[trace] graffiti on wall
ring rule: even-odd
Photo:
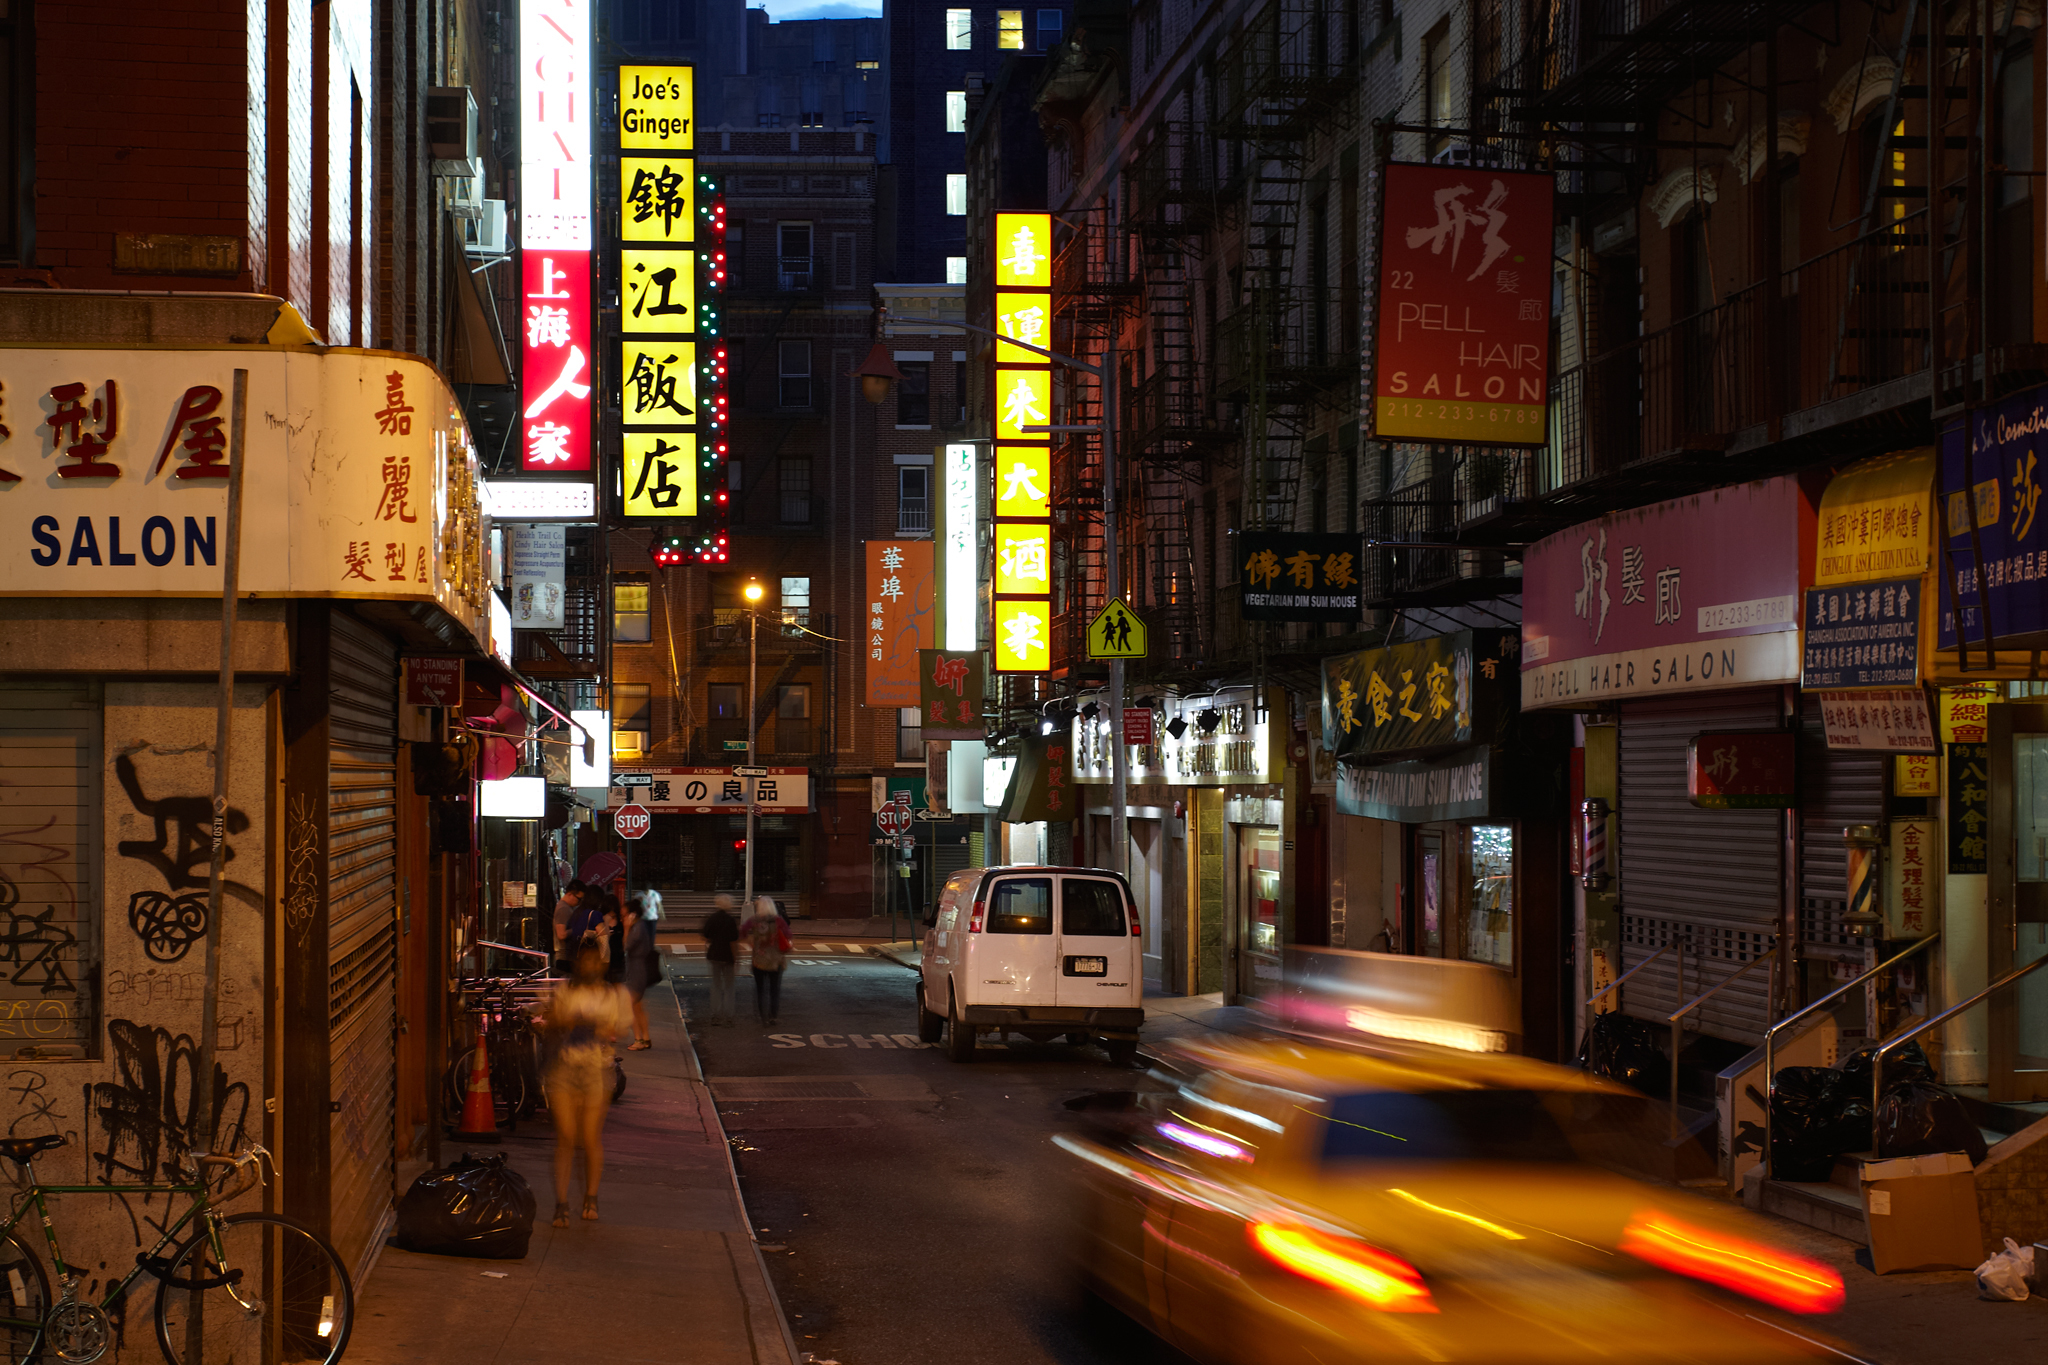
[[[101,1183],[166,1182],[175,1177],[175,1157],[194,1143],[199,1100],[197,1043],[188,1035],[123,1019],[112,1019],[107,1026],[108,1055],[115,1079],[86,1086],[89,1122],[98,1130],[88,1141],[88,1166]],[[210,1085],[216,1150],[229,1150],[242,1142],[252,1100],[247,1083],[228,1081],[225,1069],[216,1063]],[[161,1233],[169,1216],[168,1204],[161,1219],[150,1218],[151,1196],[145,1196],[141,1219]]]
[[[287,923],[298,946],[305,947],[318,909],[320,885],[320,824],[318,802],[310,795],[301,791],[292,796],[287,811],[284,863],[285,899],[284,907]]]
[[[119,841],[116,846],[119,855],[152,866],[164,879],[167,890],[143,889],[130,894],[127,920],[151,961],[177,963],[206,935],[210,916],[207,890],[211,876],[211,796],[147,797],[132,754],[120,754],[115,761],[116,776],[135,811],[153,823],[153,838]],[[245,884],[224,877],[222,890],[260,909],[262,896]],[[245,811],[229,807],[223,823],[227,834],[242,833],[251,824]],[[230,866],[237,856],[230,842],[224,862]]]

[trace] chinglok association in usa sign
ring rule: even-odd
[[[1375,379],[1373,434],[1381,440],[1452,441],[1469,444],[1541,445],[1547,438],[1553,176],[1549,174],[1394,162],[1385,167],[1378,302],[1373,322]]]

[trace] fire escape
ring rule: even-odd
[[[1311,170],[1353,121],[1353,79],[1348,7],[1325,0],[1273,0],[1246,20],[1220,58],[1216,136],[1223,145],[1226,175],[1219,198],[1242,235],[1243,271],[1234,310],[1218,326],[1217,394],[1241,401],[1246,525],[1258,529],[1294,529],[1305,440],[1319,404],[1335,399],[1357,377],[1357,358],[1334,343],[1341,293],[1300,259],[1299,234],[1310,208]]]
[[[1106,566],[1103,527],[1103,449],[1098,432],[1068,431],[1053,436],[1051,498],[1055,553],[1055,619],[1051,653],[1054,676],[1067,676],[1086,659],[1085,628],[1105,604]],[[1122,236],[1101,212],[1080,219],[1064,217],[1056,224],[1053,269],[1052,350],[1095,363],[1114,345],[1123,321],[1137,307],[1138,283],[1129,270]],[[1052,379],[1061,426],[1100,425],[1103,413],[1102,395],[1093,376],[1055,364]],[[1128,545],[1132,520],[1125,501],[1123,523]],[[1126,465],[1122,492],[1133,485]]]

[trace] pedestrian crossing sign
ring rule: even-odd
[[[1147,629],[1142,619],[1119,598],[1113,598],[1090,624],[1088,632],[1088,657],[1092,659],[1145,659],[1148,655]]]

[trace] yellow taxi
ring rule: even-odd
[[[1076,1159],[1079,1264],[1089,1289],[1197,1358],[1231,1364],[1408,1360],[1450,1362],[1771,1362],[1825,1358],[1818,1333],[1788,1314],[1830,1313],[1842,1303],[1842,1282],[1831,1268],[1759,1243],[1740,1221],[1706,1200],[1622,1174],[1638,1144],[1663,1138],[1664,1112],[1636,1093],[1580,1072],[1510,1055],[1383,1039],[1333,1044],[1302,1036],[1219,1037],[1216,1042],[1171,1046],[1161,1054],[1177,1089],[1097,1098],[1083,1132],[1053,1139]]]

